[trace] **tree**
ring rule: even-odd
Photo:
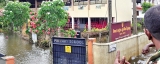
[[[15,27],[17,29],[18,27],[20,31],[20,27],[21,28],[23,24],[27,22],[29,18],[29,14],[30,8],[29,8],[31,4],[27,2],[15,2],[9,1],[5,7],[4,10],[6,11],[3,12],[5,20],[4,24],[5,23],[7,23],[7,24],[11,29],[12,27],[12,31]]]
[[[6,2],[5,0],[0,0],[0,8],[3,8],[5,6]]]
[[[64,4],[61,0],[57,0],[55,1],[43,1],[41,4],[41,6],[39,10],[38,9],[38,13],[37,17],[38,21],[31,22],[31,27],[30,29],[34,32],[38,34],[36,35],[40,35],[39,36],[43,34],[48,35],[51,37],[55,35],[57,30],[59,27],[63,27],[65,26],[67,21],[68,21],[68,14],[63,8]],[[42,39],[39,39],[40,37],[37,38],[40,40]],[[34,17],[36,17],[35,15]]]
[[[61,0],[58,0],[54,1],[46,1],[42,2],[40,9],[38,12],[38,19],[39,19],[37,23],[36,22],[37,28],[36,29],[40,31],[38,32],[42,32],[43,29],[45,32],[46,33],[48,33],[48,36],[50,34],[51,30],[54,30],[58,28],[58,27],[62,27],[65,26],[65,25],[68,20],[68,16],[67,12],[63,9],[64,4]]]
[[[149,8],[153,6],[152,4],[148,2],[144,2],[142,5],[143,14],[144,13],[149,9]]]

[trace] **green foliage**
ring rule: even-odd
[[[6,0],[0,0],[0,2],[4,2]]]
[[[3,8],[6,4],[8,1],[19,1],[17,0],[0,0],[0,8]]]
[[[44,31],[45,29],[45,33],[46,31],[47,33],[48,29],[57,29],[59,27],[64,27],[65,26],[68,19],[68,15],[66,11],[63,9],[64,4],[61,0],[57,0],[55,1],[43,1],[41,4],[40,8],[38,12],[38,22],[36,22],[37,28],[36,28],[41,34],[43,29]]]
[[[137,30],[139,31],[143,31],[143,27],[144,25],[143,21],[139,21],[138,23],[137,21]],[[134,28],[133,26],[134,26],[132,22],[131,27]]]
[[[69,35],[70,33],[71,37],[73,37],[77,34],[76,33],[74,30],[70,30]]]
[[[68,29],[70,30],[61,30],[61,32],[64,36],[65,37],[70,37],[68,36],[72,37],[75,37],[76,33],[76,31],[72,29]]]
[[[29,18],[29,14],[30,8],[29,8],[31,4],[27,2],[22,2],[24,3],[19,2],[15,2],[9,1],[5,7],[4,10],[6,11],[3,12],[6,23],[5,21],[4,23],[10,24],[14,25],[9,27],[16,27],[16,28],[20,27],[25,23],[27,22]]]
[[[3,26],[4,18],[4,16],[0,16],[0,25]]]
[[[5,0],[0,0],[0,8],[3,8],[4,7],[6,3]]]
[[[68,15],[66,11],[62,8],[64,5],[64,3],[60,0],[55,0],[57,1],[53,1],[49,2],[51,1],[45,1],[47,2],[43,1],[40,8],[40,9],[38,13],[38,18],[42,20],[40,20],[41,22],[45,20],[46,22],[47,20],[46,25],[49,27],[57,28],[57,26],[60,27],[62,27],[66,24]]]
[[[4,20],[4,16],[0,16],[0,22],[3,22]]]
[[[137,26],[137,28],[142,28],[142,26],[138,21]]]
[[[142,9],[144,14],[149,8],[153,6],[151,3],[145,2],[142,4]]]
[[[83,32],[87,32],[87,31],[86,27],[83,31]]]

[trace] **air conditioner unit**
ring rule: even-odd
[[[96,9],[101,9],[101,5],[99,4],[97,4],[96,7]]]
[[[84,7],[85,6],[81,5],[77,8],[80,9],[82,10]]]
[[[69,6],[64,6],[64,10],[67,11],[69,10]]]

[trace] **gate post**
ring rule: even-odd
[[[93,58],[93,43],[97,42],[96,41],[96,38],[88,38],[88,64],[94,64],[93,61],[94,63]]]
[[[1,62],[0,63],[3,64],[15,64],[15,60],[14,56],[5,56],[0,58],[2,58],[2,60],[0,60]]]

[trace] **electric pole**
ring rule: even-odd
[[[109,21],[108,25],[109,23],[108,28],[109,35],[108,38],[108,42],[111,42],[112,36],[111,23],[112,25],[112,0],[108,0],[108,17]],[[107,19],[107,21],[108,21],[108,20]]]
[[[137,34],[137,11],[136,4],[136,0],[133,0],[133,22],[132,20],[133,26],[133,33],[134,35]]]

